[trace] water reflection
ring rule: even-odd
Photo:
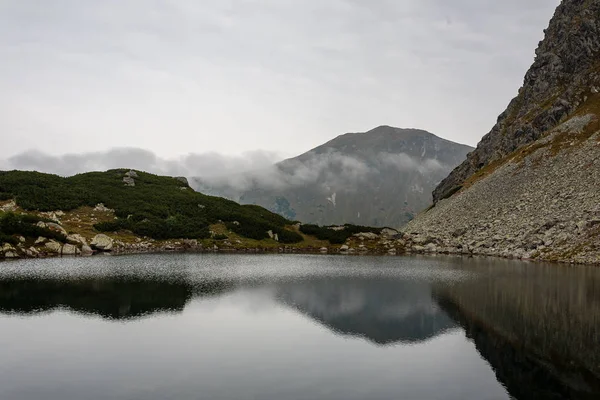
[[[36,367],[41,389],[59,387],[61,376],[54,353],[61,349],[63,369],[68,367],[76,383],[89,376],[105,378],[98,391],[111,386],[117,399],[132,388],[118,383],[127,371],[135,370],[136,389],[161,381],[146,398],[165,398],[178,389],[193,398],[202,390],[211,398],[274,398],[452,398],[504,398],[509,394],[515,399],[600,399],[600,269],[536,265],[491,260],[417,259],[398,259],[334,258],[155,257],[151,256],[84,261],[114,264],[81,268],[74,258],[72,266],[53,269],[50,259],[33,268],[0,270],[0,313],[5,314],[0,340],[12,360],[0,369],[0,398],[3,385],[12,385],[13,394],[32,388],[27,374]],[[54,398],[81,398],[86,396],[69,396],[57,389]],[[96,383],[88,382],[77,389],[80,395]],[[122,365],[122,353],[127,352],[129,365]],[[55,331],[59,334],[38,336],[36,332]],[[76,357],[82,351],[88,352],[85,361]],[[45,318],[11,318],[35,316],[43,311]],[[157,350],[163,363],[153,363]],[[124,367],[107,376],[114,365]],[[81,330],[88,335],[70,335]],[[72,313],[52,313],[64,309]],[[81,368],[90,368],[77,376]]]
[[[498,379],[515,399],[597,399],[600,395],[600,331],[599,270],[587,268],[570,268],[563,266],[521,265],[519,269],[511,268],[491,269],[480,274],[478,278],[450,286],[438,285],[435,290],[435,296],[439,304],[457,323],[461,325],[480,353],[492,366]]]
[[[432,301],[430,284],[424,281],[391,279],[335,277],[314,279],[297,282],[290,282],[278,285],[276,292],[279,301],[320,323],[339,334],[362,337],[376,344],[385,345],[397,343],[414,343],[424,341],[456,327],[455,323]]]
[[[192,298],[215,295],[223,292],[231,286],[227,282],[216,280],[193,285],[184,281],[171,281],[159,279],[124,277],[82,278],[39,278],[18,277],[0,279],[0,312],[4,313],[25,315],[46,312],[56,309],[66,309],[77,313],[97,315],[107,319],[129,320],[161,312],[181,312]]]

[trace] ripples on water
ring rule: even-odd
[[[18,261],[0,264],[0,344],[4,350],[0,371],[0,399],[55,399],[78,398],[103,399],[399,399],[527,399],[600,398],[599,328],[600,324],[600,276],[596,268],[553,266],[484,259],[308,256],[267,256],[170,254],[112,257],[74,258]]]

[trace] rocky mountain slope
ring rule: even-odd
[[[365,133],[349,133],[338,137],[300,156],[280,162],[271,170],[247,174],[245,181],[250,183],[242,190],[237,190],[230,182],[213,184],[199,180],[191,183],[201,191],[229,197],[244,204],[257,204],[288,218],[323,225],[350,223],[361,225],[398,227],[403,225],[431,203],[431,191],[473,148],[445,140],[425,131],[413,129],[402,129],[382,126]]]
[[[482,140],[475,151],[434,190],[435,207],[422,214],[406,227],[415,250],[422,251],[480,254],[559,261],[592,263],[600,260],[600,0],[564,0],[557,9],[543,40],[537,49],[535,62],[527,74],[518,95],[500,116],[497,125]]]

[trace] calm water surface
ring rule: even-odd
[[[600,399],[600,272],[596,269],[459,258],[342,257],[336,256],[260,256],[172,254],[17,261],[0,264],[0,399],[346,399]]]

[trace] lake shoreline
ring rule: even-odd
[[[315,247],[299,248],[286,246],[275,248],[271,247],[265,248],[256,247],[234,248],[229,247],[211,248],[154,248],[145,250],[121,248],[110,251],[96,251],[92,254],[85,255],[59,254],[55,253],[41,254],[35,257],[0,258],[0,262],[7,261],[28,260],[54,258],[85,258],[103,256],[110,256],[174,254],[218,254],[229,255],[233,254],[248,255],[280,255],[284,254],[295,255],[324,255],[347,256],[410,257],[421,256],[434,258],[439,257],[445,257],[467,259],[471,258],[496,260],[519,261],[526,263],[560,265],[565,266],[600,267],[600,262],[590,263],[571,261],[555,261],[526,258],[505,257],[500,255],[458,254],[443,252],[423,252],[410,250],[392,253],[381,248],[366,248],[362,251],[353,251],[341,250],[339,246],[326,247],[327,251]]]

